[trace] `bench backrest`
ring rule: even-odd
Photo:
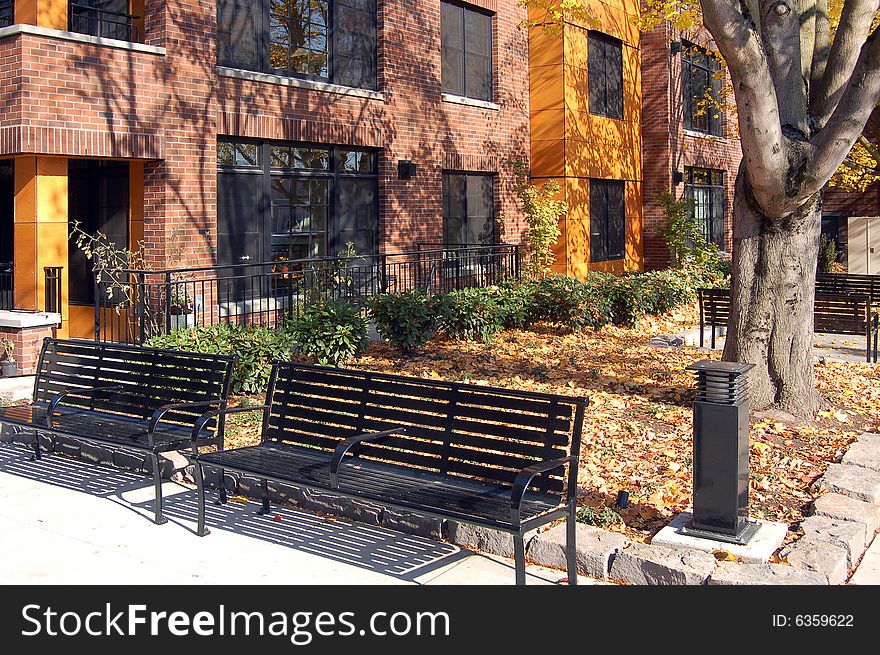
[[[814,315],[814,328],[815,332],[864,335],[867,331],[871,320],[870,306],[871,302],[869,295],[841,294],[831,294],[817,293],[815,298]]]
[[[710,289],[702,288],[698,290],[701,319],[701,323],[718,324],[726,324],[729,318],[730,312],[730,293],[729,289]]]
[[[33,400],[47,402],[62,391],[117,385],[122,387],[121,391],[93,396],[69,395],[65,400],[65,405],[73,405],[140,418],[148,418],[161,406],[173,403],[218,400],[226,402],[235,358],[230,356],[173,351],[92,341],[45,339],[39,360]],[[192,425],[195,419],[210,408],[196,407],[169,411],[162,421]]]
[[[880,302],[880,275],[849,274],[818,273],[816,279],[816,293],[868,295],[874,303]]]
[[[354,435],[405,427],[406,434],[363,446],[358,456],[441,473],[509,485],[519,470],[539,461],[570,456],[575,463],[579,454],[585,399],[549,395],[377,373],[277,362],[273,369],[267,401],[269,406],[264,417],[264,440],[293,443],[331,452],[343,440]],[[562,495],[566,487],[565,468],[536,478],[535,488]],[[576,464],[568,473],[576,475]]]

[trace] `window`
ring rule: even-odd
[[[442,91],[446,93],[491,102],[493,98],[492,69],[492,19],[491,15],[473,8],[441,1],[441,46],[442,54],[441,71]]]
[[[9,26],[14,23],[14,0],[0,0],[0,28]]]
[[[623,118],[622,44],[620,40],[599,32],[590,31],[588,35],[588,69],[589,113],[619,119]]]
[[[129,0],[77,0],[69,4],[69,26],[71,31],[100,37],[131,41],[138,40],[139,36],[134,16],[131,14]]]
[[[444,241],[446,246],[486,245],[494,243],[494,175],[479,174],[443,173],[442,182]]]
[[[684,98],[684,117],[686,129],[716,136],[723,136],[723,110],[720,105],[721,97],[721,80],[714,75],[720,70],[720,63],[704,49],[689,43],[683,43],[682,82]]]
[[[707,242],[714,243],[723,249],[724,245],[724,173],[720,170],[687,167],[685,171],[685,197],[693,200],[692,209],[693,215],[700,223],[703,229],[703,235]]]
[[[80,229],[89,234],[100,232],[108,237],[118,250],[129,249],[129,213],[130,195],[129,166],[127,162],[71,159],[68,166],[69,170],[68,204],[71,230],[75,222],[79,222]],[[95,300],[93,262],[76,246],[75,239],[70,240],[68,255],[69,292],[71,304],[93,304]]]
[[[598,262],[622,259],[625,253],[625,235],[626,231],[625,210],[624,181],[613,180],[590,179],[590,256],[592,262]]]
[[[377,154],[371,151],[320,145],[249,141],[220,141],[218,145],[218,212],[219,260],[224,264],[240,264],[313,258],[339,254],[351,242],[359,255],[375,255],[378,250],[378,193]]]
[[[280,75],[325,81],[347,86],[372,89],[376,87],[376,0],[218,0],[218,64],[225,66]]]

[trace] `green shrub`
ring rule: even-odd
[[[486,290],[495,300],[500,310],[502,326],[506,329],[529,329],[538,319],[536,299],[537,282],[527,279],[520,280],[510,279],[495,287],[490,287]]]
[[[423,346],[433,335],[437,328],[438,316],[437,300],[418,289],[403,292],[379,295],[368,300],[368,306],[379,334],[407,354],[411,354]]]
[[[365,352],[369,343],[366,320],[348,303],[337,301],[324,301],[313,306],[288,321],[286,328],[289,332],[292,343],[299,353],[312,358],[322,365],[338,366],[342,361]]]
[[[438,300],[437,308],[440,328],[448,337],[459,340],[482,340],[487,342],[502,329],[503,314],[500,306],[490,291],[484,288],[469,288],[451,292],[443,295]]]
[[[271,370],[272,361],[276,359],[289,359],[292,345],[290,336],[285,330],[272,330],[259,326],[222,323],[217,325],[184,329],[150,339],[144,344],[150,347],[214,354],[235,354],[239,359],[233,370],[231,389],[232,393],[257,393],[265,390]]]

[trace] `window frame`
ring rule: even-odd
[[[444,247],[453,245],[457,247],[495,245],[498,237],[496,204],[497,194],[496,189],[497,173],[480,171],[466,171],[451,169],[444,169],[441,173],[441,215]],[[469,232],[469,218],[467,192],[467,179],[471,177],[485,178],[490,180],[491,199],[489,203],[490,213],[486,220],[491,226],[491,233],[486,243],[478,244],[469,243],[466,238]],[[459,227],[459,243],[451,244],[447,239],[447,224],[450,219],[446,206],[448,181],[451,177],[464,178],[464,193],[461,199],[463,210],[462,221]]]
[[[617,179],[590,178],[590,263],[621,261],[626,259],[627,224],[626,205],[626,181]],[[620,219],[620,244],[619,251],[612,252],[610,240],[611,231],[609,228],[612,216],[609,198],[609,192],[612,187],[620,189],[621,206]],[[597,199],[594,194],[598,196],[600,189],[603,196],[604,204],[604,213],[600,216],[597,211]],[[598,247],[600,243],[597,238],[601,239],[601,249]]]
[[[688,210],[692,218],[697,215],[697,203],[693,193],[695,189],[707,190],[709,202],[705,216],[705,220],[701,221],[703,236],[707,243],[713,243],[723,250],[725,246],[726,230],[725,220],[726,204],[726,172],[722,169],[693,166],[689,166],[685,168],[684,181],[684,197],[691,200]],[[706,174],[708,183],[694,182],[694,172]],[[713,228],[717,220],[720,224],[720,243],[713,238]],[[716,202],[716,195],[720,197],[720,202]]]
[[[238,63],[224,60],[221,45],[225,35],[221,28],[221,0],[217,0],[218,4],[216,32],[218,44],[217,53],[217,66],[244,70],[293,79],[307,80],[325,84],[331,84],[374,91],[378,89],[378,0],[373,1],[371,13],[372,42],[371,77],[365,84],[355,86],[339,80],[337,53],[337,14],[340,3],[336,0],[325,0],[328,8],[324,35],[327,57],[327,76],[295,72],[290,72],[290,42],[288,38],[288,66],[287,71],[271,68],[271,50],[273,42],[271,35],[271,0],[255,0],[254,5],[257,12],[254,39],[255,58],[256,62],[253,67],[242,68]]]
[[[495,42],[495,19],[496,13],[484,8],[451,0],[441,0],[440,4],[441,14],[440,24],[441,36],[440,40],[441,50],[441,93],[477,101],[494,103],[496,87],[495,78],[495,58],[493,53]],[[468,94],[468,89],[466,35],[466,16],[468,12],[485,16],[488,20],[488,92],[487,97],[480,97]],[[461,19],[459,24],[461,31],[461,47],[460,60],[458,64],[461,87],[460,92],[449,88],[442,72],[445,57],[444,48],[443,10],[444,5],[456,8],[459,12]]]
[[[625,109],[623,70],[623,41],[611,35],[595,30],[588,30],[587,38],[588,42],[588,81],[588,110],[591,115],[601,116],[617,120],[623,120]],[[608,52],[613,50],[615,57],[619,56],[619,92],[619,97],[612,108],[608,95],[608,81],[610,77],[608,66]],[[596,59],[600,52],[602,57],[601,92],[602,99],[601,106],[597,107],[593,101],[594,95],[597,91],[595,84],[599,84],[599,80],[596,79],[597,69]]]
[[[724,137],[725,123],[725,113],[721,101],[721,80],[715,79],[714,74],[721,70],[721,65],[705,48],[683,40],[681,51],[682,85],[684,129],[690,131],[716,137]],[[697,108],[694,104],[695,97],[691,91],[693,75],[695,69],[706,76],[707,84],[701,98],[705,96],[705,90],[710,90],[714,99],[719,105],[717,109],[718,118],[713,117],[715,112],[708,111],[704,114],[706,127],[696,124],[694,118],[703,118],[695,115]]]
[[[258,161],[257,165],[222,165],[217,158],[218,187],[223,174],[237,175],[246,174],[262,176],[260,188],[262,216],[256,221],[262,235],[261,248],[263,261],[271,262],[273,226],[272,179],[279,177],[293,180],[312,179],[328,179],[327,215],[325,221],[326,251],[321,257],[335,257],[346,244],[338,242],[337,220],[339,187],[337,180],[344,178],[372,180],[374,193],[373,212],[376,220],[373,229],[374,252],[366,253],[358,252],[359,256],[370,257],[380,254],[381,248],[379,174],[381,149],[367,147],[309,142],[256,139],[219,135],[217,141],[219,154],[219,143],[242,143],[257,145]],[[272,150],[273,146],[308,149],[327,150],[329,154],[328,170],[272,166]],[[351,151],[370,153],[374,158],[373,171],[342,171],[340,153]],[[220,221],[218,200],[218,229]]]

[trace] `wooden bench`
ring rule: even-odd
[[[194,434],[200,444],[222,446],[223,415],[208,421],[198,420],[209,408],[225,409],[235,357],[162,350],[90,341],[46,339],[39,356],[32,403],[25,405],[0,408],[0,422],[34,431],[34,459],[41,459],[40,434],[63,436],[146,452],[151,457],[156,497],[155,523],[163,523],[159,453],[192,447]]]
[[[420,514],[482,526],[509,533],[514,539],[517,584],[525,584],[524,532],[562,517],[567,518],[567,559],[569,584],[577,583],[574,540],[578,459],[586,399],[522,392],[482,386],[289,363],[274,364],[265,406],[209,411],[199,422],[207,422],[232,413],[262,410],[263,419],[260,445],[199,454],[194,446],[193,454],[199,491],[198,534],[205,535],[205,490],[203,466],[218,468],[221,482],[227,469],[254,476],[262,480],[262,513],[270,512],[268,481],[328,492]],[[220,501],[225,502],[225,486],[219,484]]]
[[[814,332],[828,334],[864,335],[866,339],[866,362],[878,362],[878,333],[880,333],[880,318],[877,311],[873,309],[870,296],[862,294],[840,293],[816,293],[814,304]],[[717,327],[727,324],[730,313],[730,291],[726,289],[699,289],[700,315],[700,347],[704,345],[703,333],[707,323],[711,329],[711,347],[715,349],[715,332]]]

